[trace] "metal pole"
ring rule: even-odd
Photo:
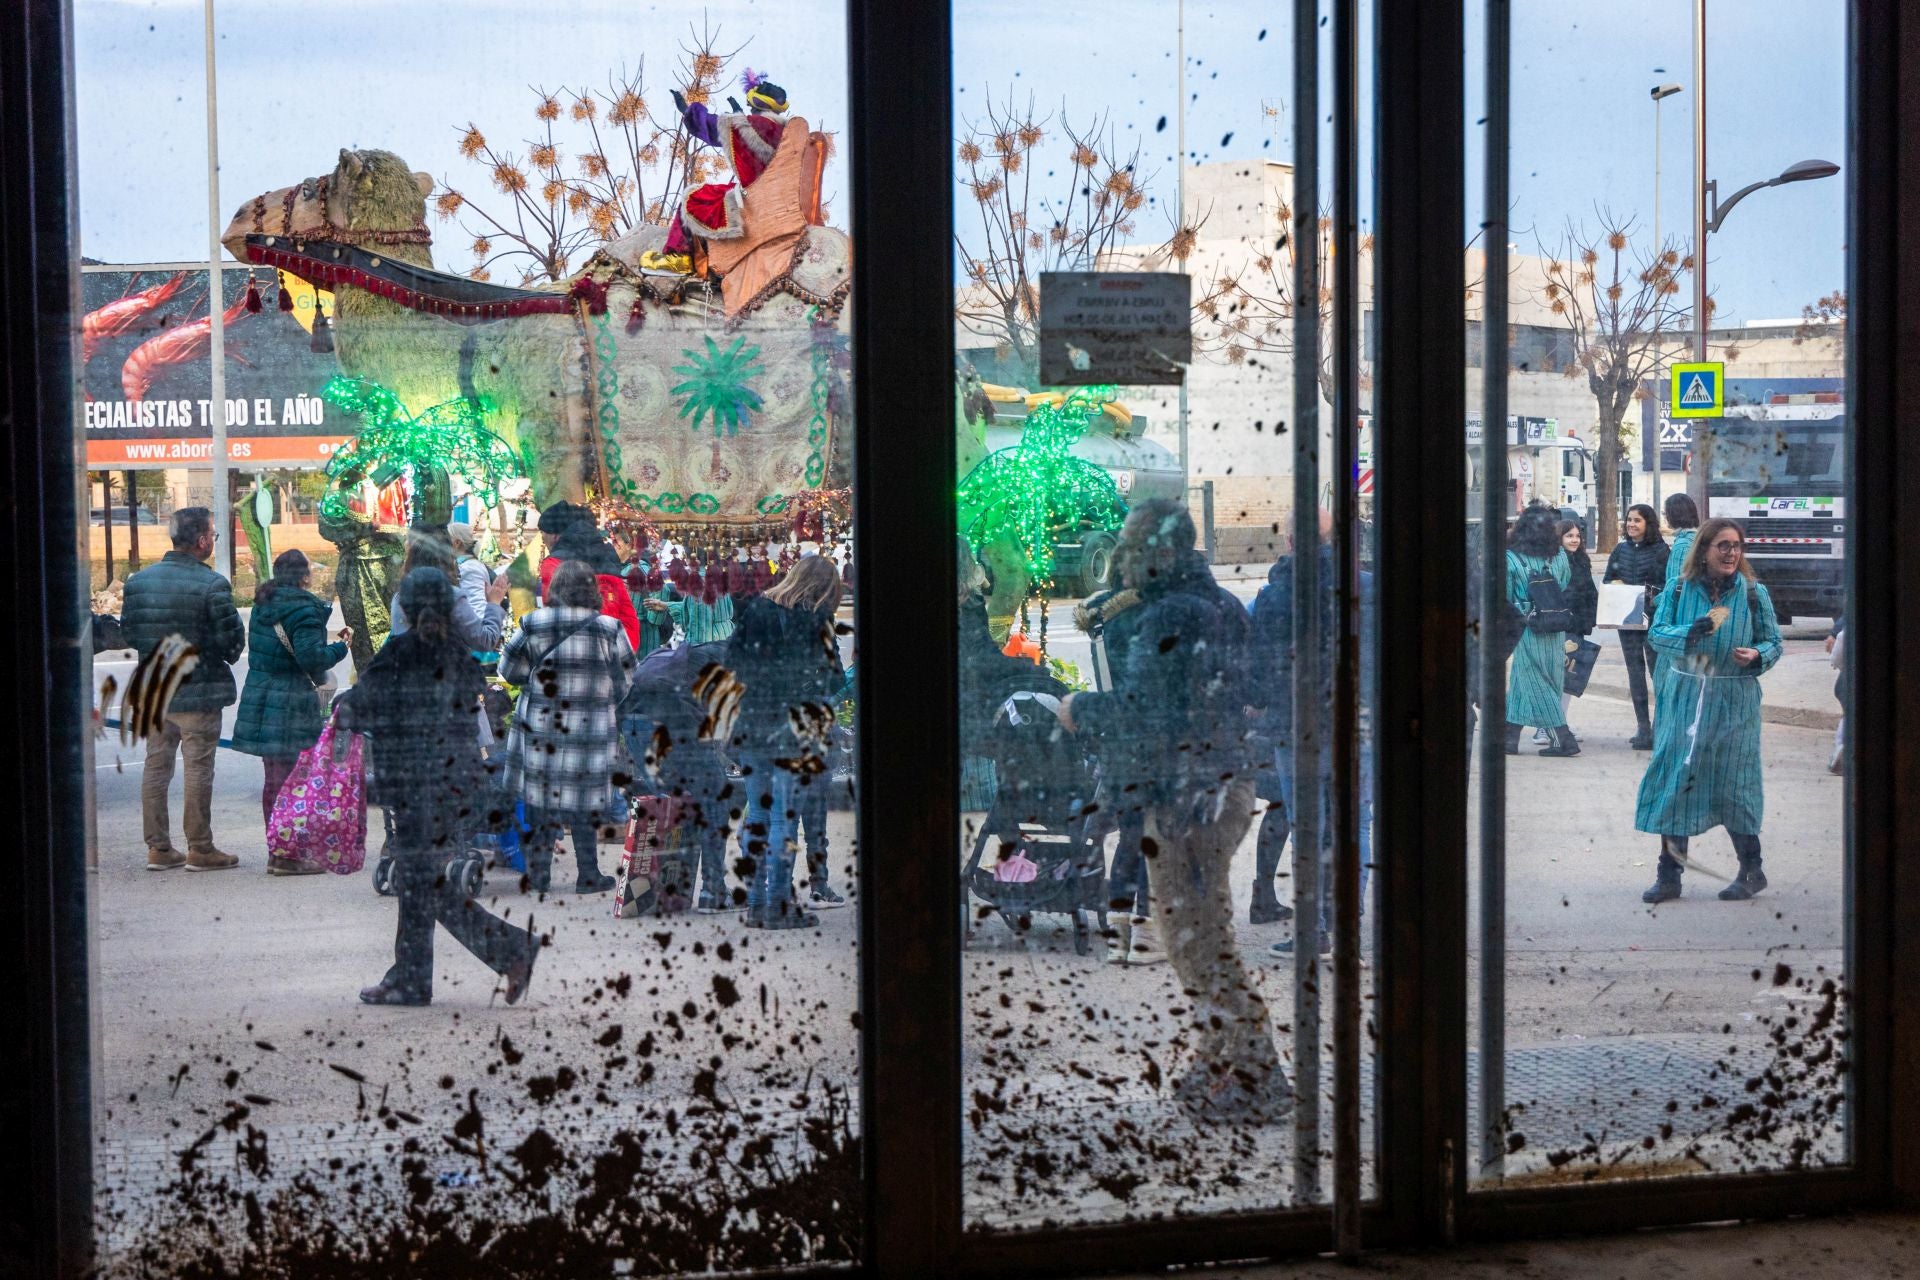
[[[1653,212],[1653,235],[1657,260],[1665,252],[1660,233],[1661,134],[1661,98],[1657,90],[1653,101],[1655,120]],[[1657,514],[1661,510],[1662,490],[1663,450],[1656,414],[1653,440],[1651,444],[1651,504]]]
[[[1176,177],[1176,195],[1178,210],[1176,234],[1186,228],[1186,214],[1184,173],[1187,165],[1186,136],[1187,93],[1185,75],[1184,40],[1184,0],[1179,0],[1177,7],[1176,55],[1178,67],[1177,72],[1176,140],[1177,152]],[[1178,389],[1178,452],[1183,489],[1190,478],[1190,455],[1188,371],[1183,369]]]
[[[1294,1115],[1294,1203],[1311,1204],[1320,1200],[1320,1044],[1319,931],[1321,820],[1318,717],[1326,699],[1320,668],[1322,582],[1319,571],[1319,446],[1320,442],[1318,204],[1318,0],[1294,0],[1294,85],[1299,106],[1295,116],[1292,208],[1293,288],[1296,300],[1306,300],[1294,312],[1292,580],[1293,590],[1293,722],[1292,726],[1294,927],[1294,1049],[1296,1100]]]
[[[1479,634],[1482,695],[1480,727],[1480,868],[1479,1151],[1481,1176],[1499,1176],[1504,1169],[1505,923],[1505,795],[1506,657],[1502,621],[1512,611],[1506,597],[1506,449],[1508,414],[1508,279],[1510,107],[1510,0],[1487,0],[1487,20],[1485,205],[1487,258],[1484,325],[1483,444],[1485,467],[1482,519],[1482,591]]]
[[[1694,208],[1693,223],[1695,361],[1705,361],[1708,357],[1709,304],[1707,251],[1708,219],[1706,124],[1706,0],[1694,0],[1693,63],[1695,94],[1692,105],[1694,166],[1693,183]],[[1707,419],[1694,420],[1691,470],[1686,483],[1703,519],[1707,517],[1706,477],[1712,434]]]
[[[111,584],[114,578],[113,513],[111,498],[111,471],[102,471],[101,476],[101,491],[103,507],[103,523],[105,543],[105,573],[103,586]]]
[[[1327,620],[1335,625],[1332,744],[1334,1071],[1333,1075],[1334,1235],[1338,1256],[1353,1262],[1361,1250],[1361,917],[1360,888],[1359,657],[1356,537],[1357,434],[1359,405],[1358,300],[1358,0],[1335,0],[1333,31],[1334,95],[1334,192],[1333,291],[1334,405],[1332,477],[1336,618]],[[1375,423],[1376,435],[1391,424]]]
[[[136,480],[137,473],[131,469],[124,473],[127,498],[129,525],[129,572],[136,571],[140,568],[140,552],[138,528],[138,506]]]
[[[220,237],[222,228],[218,178],[218,137],[214,0],[204,0],[205,82],[207,146],[208,256],[210,332],[209,356],[210,367],[212,498],[213,523],[218,535],[214,553],[214,569],[231,582],[234,569],[224,363],[224,293]]]

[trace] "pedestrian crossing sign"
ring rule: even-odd
[[[1669,414],[1671,418],[1698,418],[1723,416],[1724,402],[1724,362],[1719,362],[1676,363],[1671,368],[1671,388]]]

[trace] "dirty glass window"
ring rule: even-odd
[[[1296,40],[1327,51],[1331,35],[1294,31],[1288,10],[1212,12],[1152,4],[1045,14],[983,0],[955,5],[954,234],[962,840],[964,1221],[974,1231],[1324,1203],[1331,1196],[1334,1116],[1333,842],[1335,773],[1358,798],[1346,820],[1367,879],[1372,780],[1359,707],[1335,737],[1334,644],[1343,608],[1358,638],[1370,621],[1371,434],[1364,367],[1341,394],[1334,265],[1356,264],[1349,350],[1356,353],[1371,290],[1371,235],[1337,215],[1330,125],[1314,129],[1316,89],[1295,79]],[[1370,1002],[1372,942],[1362,932],[1360,989]],[[1336,405],[1354,411],[1343,455],[1335,448]],[[1315,146],[1302,161],[1295,128],[1304,109]],[[1333,73],[1321,69],[1318,100],[1330,99]]]
[[[142,8],[85,0],[75,7],[83,306],[76,360],[93,516],[82,547],[94,587],[95,803],[90,842],[98,1235],[107,1274],[507,1268],[518,1274],[663,1274],[850,1263],[858,1252],[857,1048],[850,484],[845,30],[837,6],[574,4],[561,25],[498,7],[219,4]]]
[[[1469,224],[1466,323],[1488,334],[1486,367],[1469,370],[1466,438],[1476,455],[1467,529],[1477,725],[1473,756],[1475,918],[1471,927],[1470,1174],[1484,1188],[1835,1166],[1849,1161],[1846,777],[1847,601],[1845,194],[1845,12],[1829,5],[1511,7],[1510,58],[1488,50],[1509,7],[1475,4],[1468,13]],[[1517,337],[1500,361],[1491,338],[1501,332],[1558,334],[1572,377],[1530,363]],[[1766,87],[1783,80],[1799,87],[1789,102]]]

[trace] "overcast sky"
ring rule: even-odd
[[[719,0],[704,5],[572,0],[550,11],[496,0],[400,3],[357,0],[223,0],[218,9],[222,219],[252,195],[331,170],[340,146],[383,147],[456,184],[483,185],[456,151],[457,128],[474,119],[493,141],[519,145],[533,129],[531,86],[603,85],[608,73],[645,60],[651,96],[662,102],[690,22],[719,26],[724,47],[747,44],[736,65],[769,71],[814,126],[843,131],[848,116],[843,11],[836,5]],[[1653,112],[1647,89],[1660,80],[1686,86],[1664,105],[1663,233],[1685,233],[1689,217],[1692,0],[1524,0],[1514,6],[1513,227],[1522,250],[1602,208],[1649,224],[1653,210]],[[83,251],[105,261],[154,261],[204,256],[207,232],[201,6],[193,0],[75,0]],[[1030,0],[956,0],[956,113],[974,117],[988,92],[1014,94],[1080,126],[1105,110],[1125,151],[1138,139],[1156,198],[1172,200],[1179,75],[1173,3],[1149,0],[1035,6]],[[1844,6],[1837,0],[1718,0],[1709,18],[1710,169],[1725,193],[1801,159],[1844,160]],[[1293,104],[1288,5],[1186,4],[1189,160],[1289,159]],[[1713,240],[1712,281],[1727,319],[1783,317],[1844,282],[1844,185],[1833,180],[1756,193]],[[1477,196],[1481,43],[1476,14],[1469,22],[1469,188]],[[464,234],[436,226],[438,264],[464,270]],[[827,175],[837,221],[845,216],[844,158]],[[1165,234],[1164,213],[1141,219],[1142,238]],[[1463,193],[1472,223],[1480,202]]]

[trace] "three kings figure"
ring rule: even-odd
[[[735,181],[704,184],[687,193],[678,216],[672,221],[664,248],[641,255],[642,268],[688,274],[694,272],[694,237],[719,241],[743,236],[742,192],[759,178],[773,158],[787,129],[788,100],[785,90],[749,69],[742,80],[748,110],[731,112],[717,115],[703,103],[689,103],[677,89],[673,96],[691,138],[723,150],[735,174]]]

